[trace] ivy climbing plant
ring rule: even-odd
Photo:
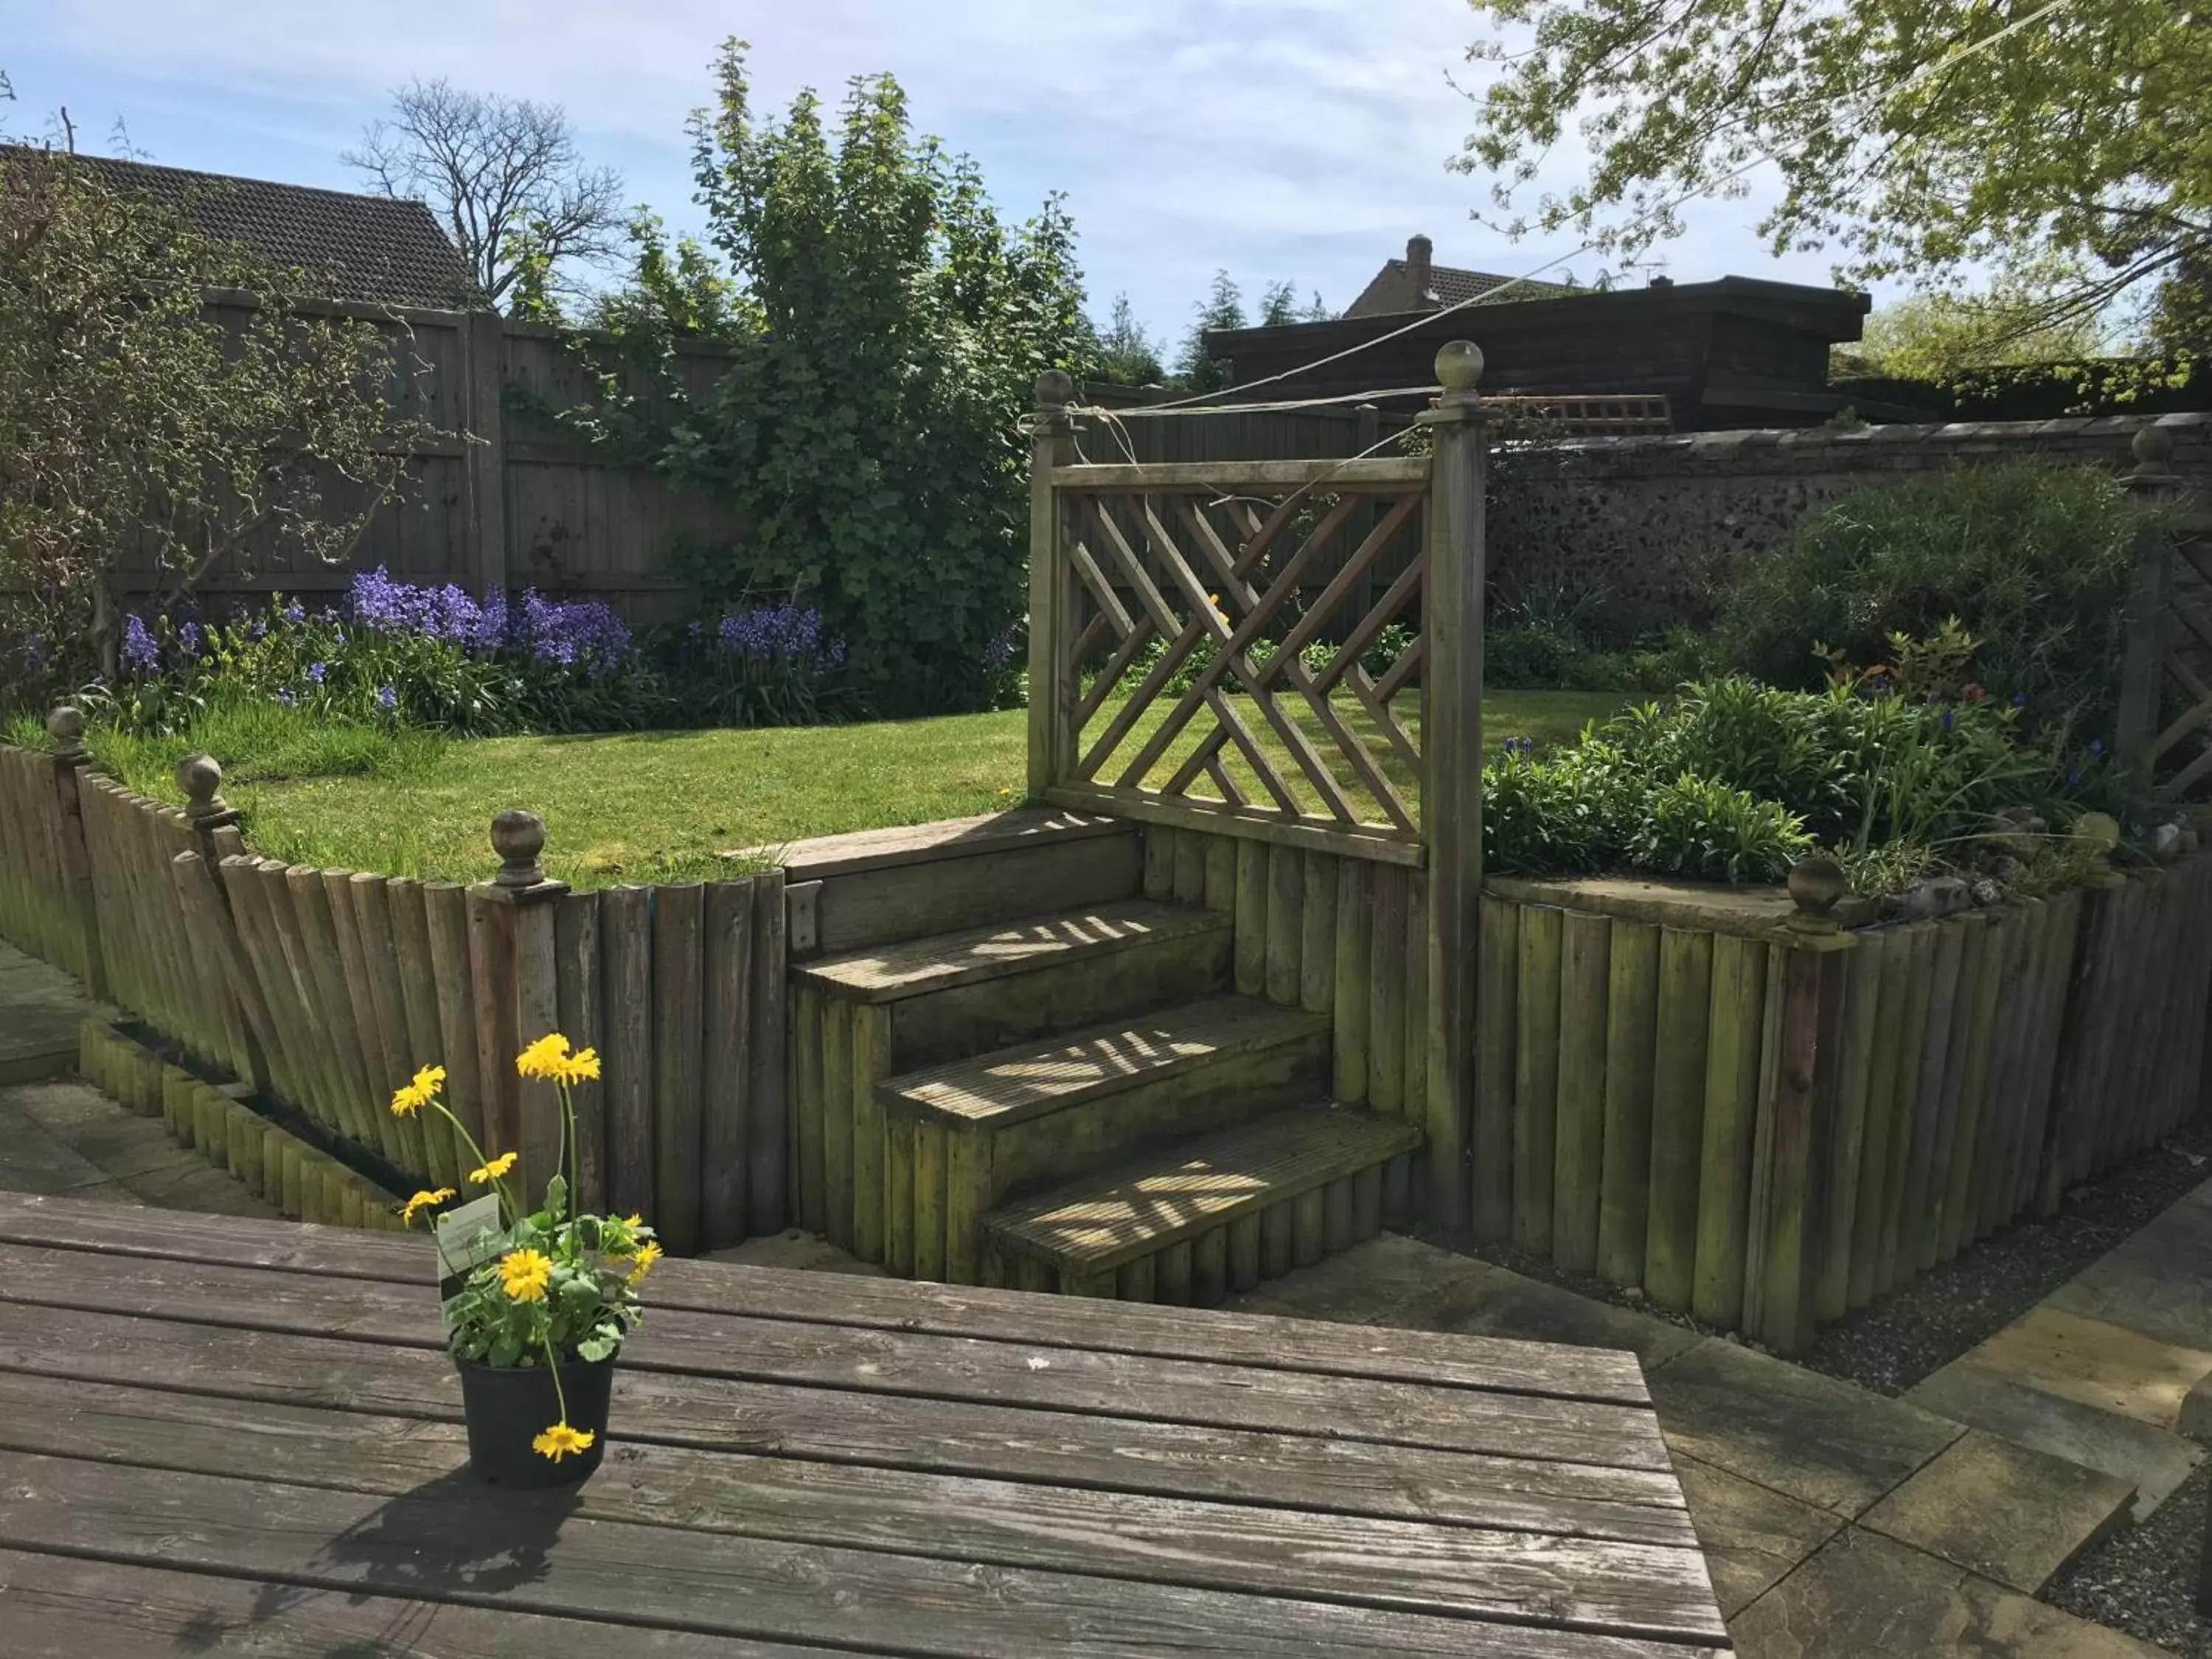
[[[1027,441],[1023,422],[1044,368],[1078,369],[1089,342],[1070,220],[1056,197],[1024,224],[1002,222],[973,162],[914,132],[906,95],[890,75],[857,77],[832,118],[812,92],[801,93],[779,120],[756,112],[744,44],[729,41],[717,60],[717,103],[691,118],[696,197],[708,221],[705,242],[670,242],[657,222],[642,216],[631,227],[634,275],[573,339],[593,369],[597,396],[562,420],[732,507],[749,528],[741,541],[682,553],[683,571],[713,600],[773,591],[820,606],[827,630],[843,641],[859,705],[884,715],[982,708],[1011,691],[1015,631],[1025,607]],[[722,342],[732,353],[729,372],[704,392],[687,392],[674,374],[675,342],[686,337]]]

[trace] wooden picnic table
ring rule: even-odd
[[[648,1322],[623,1352],[607,1461],[580,1490],[522,1496],[482,1486],[467,1474],[457,1378],[443,1350],[430,1245],[420,1238],[0,1194],[0,1650],[18,1659],[238,1651],[292,1656],[1362,1656],[1668,1659],[1726,1651],[1727,1637],[1637,1362],[1629,1353],[702,1262],[665,1261],[648,1280]]]

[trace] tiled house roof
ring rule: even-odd
[[[473,288],[468,268],[428,208],[419,202],[209,173],[111,158],[76,156],[118,189],[144,191],[184,214],[206,235],[236,244],[270,264],[310,273],[321,297],[441,308],[471,305]]]
[[[1479,300],[1510,283],[1512,286],[1500,299],[1522,300],[1556,296],[1575,291],[1556,283],[1514,279],[1507,276],[1460,268],[1437,266],[1429,261],[1427,238],[1415,238],[1409,246],[1407,258],[1389,259],[1343,314],[1348,318],[1419,312]]]

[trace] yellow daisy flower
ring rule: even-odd
[[[635,1285],[646,1275],[662,1256],[662,1248],[657,1242],[648,1241],[635,1250],[629,1258],[632,1263],[629,1283]]]
[[[473,1184],[483,1184],[502,1177],[507,1175],[517,1160],[517,1154],[512,1151],[491,1159],[484,1165],[471,1170],[466,1178]]]
[[[594,1049],[587,1048],[575,1053],[567,1062],[563,1081],[572,1084],[583,1081],[597,1081],[600,1076],[600,1060]]]
[[[443,1066],[428,1066],[417,1070],[410,1084],[395,1091],[392,1098],[391,1109],[395,1115],[411,1116],[435,1097],[447,1075]]]
[[[563,1420],[535,1437],[532,1442],[532,1449],[540,1455],[557,1462],[564,1455],[586,1452],[595,1441],[593,1431],[577,1431]]]
[[[530,1044],[516,1059],[517,1072],[523,1077],[549,1081],[560,1081],[569,1062],[570,1043],[567,1036],[552,1032]]]
[[[633,1213],[623,1218],[623,1226],[634,1230],[641,1228],[644,1225],[641,1213]]]
[[[553,1265],[550,1258],[538,1250],[526,1249],[507,1253],[501,1258],[498,1264],[506,1293],[514,1300],[529,1303],[544,1299]]]
[[[422,1210],[435,1206],[456,1195],[452,1188],[418,1191],[406,1202],[402,1211],[403,1222],[410,1226]]]

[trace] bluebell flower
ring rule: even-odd
[[[2023,708],[2027,702],[2027,696],[2024,690],[2014,692],[2011,699],[2011,706],[2016,708]]]
[[[198,657],[203,641],[203,630],[197,622],[186,622],[179,629],[176,636],[178,646],[186,656]]]
[[[1016,643],[1012,629],[1008,629],[994,638],[987,647],[985,654],[985,666],[988,672],[994,675],[1002,672],[1011,665],[1016,654]]]
[[[33,629],[22,635],[21,646],[21,653],[27,665],[33,670],[44,667],[49,659],[50,649],[43,634]]]
[[[287,606],[283,613],[283,618],[287,624],[298,625],[305,621],[307,613],[302,605],[295,601]]]
[[[133,612],[126,620],[121,651],[122,659],[126,665],[143,672],[152,672],[159,665],[160,647],[141,617]]]
[[[1947,707],[1942,713],[1941,721],[1942,728],[1947,732],[1954,729],[1955,720],[1955,710]]]
[[[327,673],[327,665],[325,662],[319,660],[311,664],[307,671],[307,677],[310,682],[319,687],[325,684]]]
[[[2093,738],[2088,746],[2088,750],[2091,756],[2095,757],[2101,756],[2104,751],[2104,746],[2101,738]]]
[[[2066,775],[2066,782],[2069,787],[2078,787],[2082,781],[2082,772],[2079,765],[2070,767]]]
[[[398,700],[393,688],[388,684],[378,688],[374,695],[376,705],[380,711],[389,714],[396,710]]]
[[[281,706],[289,708],[295,707],[297,700],[295,692],[289,688],[281,688],[276,694],[276,700]]]

